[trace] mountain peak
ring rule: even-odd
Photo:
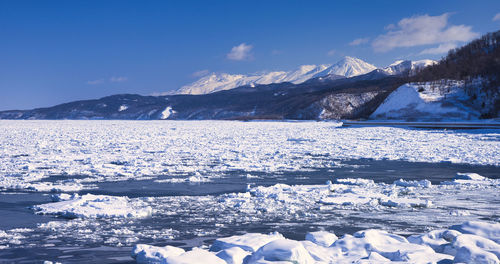
[[[258,84],[267,84],[285,82],[289,82],[297,84],[302,83],[313,78],[325,77],[325,79],[338,78],[342,76],[349,78],[355,76],[366,74],[377,69],[377,67],[358,58],[349,56],[345,56],[334,64],[308,65],[300,65],[295,70],[287,71],[273,71],[261,72],[250,74],[239,74],[217,73],[213,72],[188,85],[182,87],[175,93],[182,94],[203,94],[236,88],[236,87],[248,85],[253,87]],[[435,63],[436,62],[429,60],[413,61],[407,61],[399,60],[381,70],[386,74],[393,75],[399,74]]]
[[[409,60],[398,60],[386,67],[382,69],[384,72],[390,75],[395,75],[402,74],[406,72],[410,74],[410,75],[415,73],[418,69],[426,67],[433,64],[438,63],[435,61],[426,59],[426,60],[411,61]]]
[[[378,68],[377,67],[364,61],[360,59],[348,56],[345,56],[335,64],[331,66],[329,70],[329,74],[342,75],[349,78],[355,76],[365,74],[374,70]]]

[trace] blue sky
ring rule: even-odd
[[[182,85],[195,81],[198,75],[209,72],[248,73],[269,70],[291,70],[302,64],[334,63],[346,55],[360,58],[377,66],[384,66],[398,59],[440,59],[450,47],[459,46],[471,38],[500,29],[500,0],[460,1],[243,1],[44,1],[0,0],[0,110],[45,107],[74,100],[91,99],[119,93],[136,93],[145,95],[178,89]]]

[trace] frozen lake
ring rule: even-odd
[[[319,230],[334,231],[338,236],[369,228],[388,230],[396,234],[407,235],[446,227],[469,220],[500,221],[500,130],[433,130],[378,127],[341,128],[332,122],[144,121],[0,121],[0,262],[46,260],[68,263],[136,263],[130,256],[131,247],[139,243],[180,246],[186,248],[211,244],[215,238],[250,232],[266,233],[277,231],[291,239],[302,240],[307,232]],[[460,182],[456,173],[476,173],[486,178],[476,181]]]

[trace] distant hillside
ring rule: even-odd
[[[367,118],[384,99],[391,92],[403,83],[403,79],[393,76],[367,74],[368,80],[363,76],[330,80],[325,80],[300,84],[286,83],[250,86],[243,86],[238,88],[201,95],[142,96],[138,95],[116,95],[94,100],[77,101],[46,108],[42,108],[22,111],[18,110],[0,112],[0,119],[127,119],[131,120],[140,119],[166,119],[189,120],[212,119],[300,119],[313,120],[318,119]]]
[[[428,67],[421,69],[414,78],[413,81],[431,81],[444,79],[461,80],[468,80],[480,77],[491,79],[497,87],[500,82],[500,31],[496,31],[485,35],[460,48],[450,50],[447,56],[437,63]]]
[[[429,83],[433,83],[446,89],[450,85],[439,85],[443,80],[460,81],[463,83],[464,91],[469,97],[472,105],[476,105],[481,114],[481,118],[490,118],[499,116],[500,106],[500,31],[496,31],[485,35],[477,39],[462,47],[455,49],[449,51],[448,55],[436,64],[420,69],[414,76],[410,78],[410,82]]]

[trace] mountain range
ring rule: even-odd
[[[195,95],[212,93],[223,90],[227,90],[242,86],[254,86],[260,84],[266,84],[288,82],[295,84],[299,84],[312,79],[320,77],[332,79],[348,78],[369,73],[377,69],[377,67],[360,59],[347,56],[334,64],[308,65],[303,65],[292,71],[277,71],[247,74],[211,73],[190,84],[184,86],[172,93],[166,93],[162,95],[175,94],[190,94]],[[406,71],[410,71],[436,63],[437,62],[432,60],[410,61],[406,61],[400,60],[380,70],[389,75],[395,75],[400,74]]]
[[[389,94],[404,82],[407,75],[418,68],[435,62],[430,60],[414,62],[410,61],[398,61],[384,68],[378,68],[357,58],[346,57],[332,65],[304,65],[293,71],[285,72],[271,72],[249,75],[213,74],[204,77],[192,84],[183,87],[173,94],[158,96],[147,96],[128,94],[108,96],[100,99],[93,100],[77,101],[46,108],[41,108],[30,110],[17,110],[0,112],[0,119],[189,119],[331,119],[368,117]]]

